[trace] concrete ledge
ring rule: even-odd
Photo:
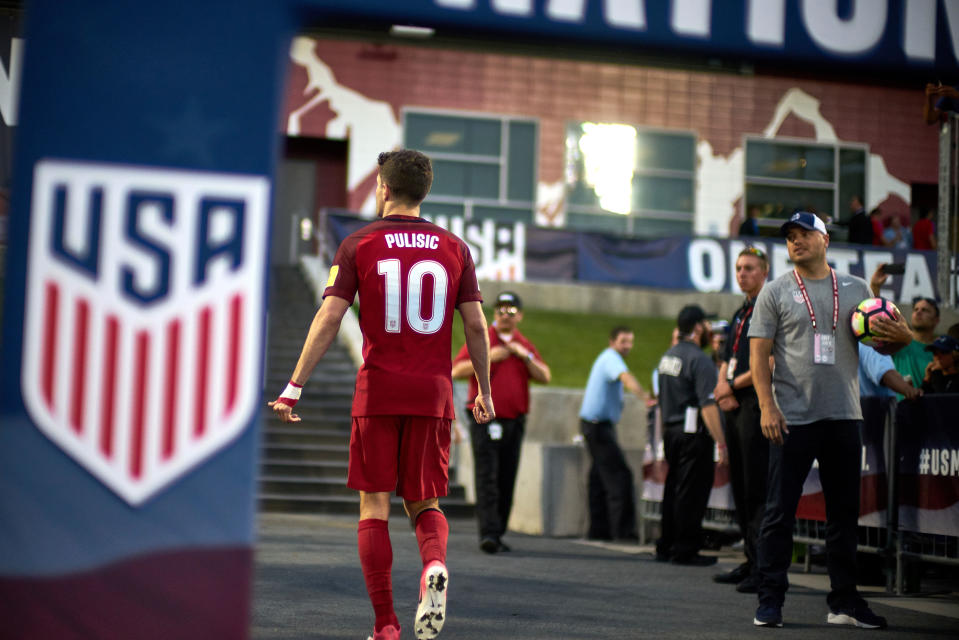
[[[533,535],[543,535],[555,537],[585,537],[588,531],[589,517],[587,483],[590,462],[588,453],[583,445],[553,445],[528,441],[524,446],[514,499],[514,505],[508,527],[510,531]],[[639,507],[638,500],[642,493],[642,467],[644,450],[631,448],[624,451],[629,465],[633,471],[638,522]]]

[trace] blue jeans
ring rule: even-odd
[[[758,554],[760,579],[759,600],[761,605],[782,606],[788,586],[787,572],[791,562],[796,508],[800,499],[804,482],[815,459],[819,460],[819,473],[826,506],[826,558],[831,587],[827,602],[831,610],[857,606],[864,603],[856,588],[856,558],[859,508],[861,455],[860,422],[855,420],[826,420],[804,425],[790,427],[782,445],[770,445],[767,502],[758,542]]]

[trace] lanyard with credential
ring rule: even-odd
[[[816,316],[802,279],[798,274],[798,272],[794,269],[793,273],[800,290],[810,316],[814,333],[816,332],[817,326]],[[835,334],[838,322],[838,312],[839,308],[838,297],[838,287],[836,275],[834,270],[830,268],[830,272],[832,277],[833,293],[833,316],[832,333]]]
[[[738,351],[738,348],[744,327],[754,308],[755,304],[752,304],[740,319],[736,332],[732,350],[732,354],[735,356]]]

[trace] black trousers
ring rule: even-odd
[[[737,520],[744,543],[744,553],[753,574],[758,572],[756,545],[765,510],[769,454],[769,442],[762,434],[760,420],[761,414],[756,394],[751,388],[737,394],[739,408],[725,413],[725,432],[729,464],[730,483],[734,499]]]
[[[820,479],[826,505],[826,556],[831,585],[827,600],[830,609],[854,607],[864,603],[856,588],[856,559],[860,488],[861,451],[860,422],[853,420],[835,420],[790,427],[782,445],[771,445],[768,477],[769,491],[758,543],[759,571],[760,575],[759,600],[761,605],[782,606],[788,586],[787,572],[792,557],[795,514],[805,480],[814,461],[818,459]]]
[[[593,422],[581,420],[581,428],[591,459],[591,465],[588,478],[589,522],[588,538],[596,539],[635,539],[638,535],[633,474],[616,439],[615,426],[610,422]]]
[[[525,431],[525,414],[512,419],[498,418],[491,424],[478,424],[472,416],[472,412],[468,412],[471,424],[471,441],[474,460],[474,472],[476,495],[476,508],[480,538],[489,537],[500,538],[506,530],[512,506],[515,483],[520,457],[521,446]],[[502,430],[499,438],[491,437],[491,429],[496,430],[498,424]]]
[[[668,465],[662,505],[661,538],[657,541],[656,554],[672,558],[687,558],[694,555],[701,549],[703,541],[702,524],[714,478],[713,454],[715,441],[705,432],[685,433],[682,424],[664,425],[663,434],[665,459]]]

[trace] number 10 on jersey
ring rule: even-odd
[[[449,284],[449,277],[443,265],[433,260],[422,260],[414,264],[409,270],[406,280],[406,322],[414,332],[422,334],[434,334],[444,325]],[[385,330],[389,333],[401,333],[400,305],[403,293],[401,279],[402,271],[400,259],[385,259],[377,262],[378,274],[385,278]],[[423,298],[424,280],[428,275],[433,279],[433,293],[431,302],[426,303],[430,313],[429,317],[423,318]]]

